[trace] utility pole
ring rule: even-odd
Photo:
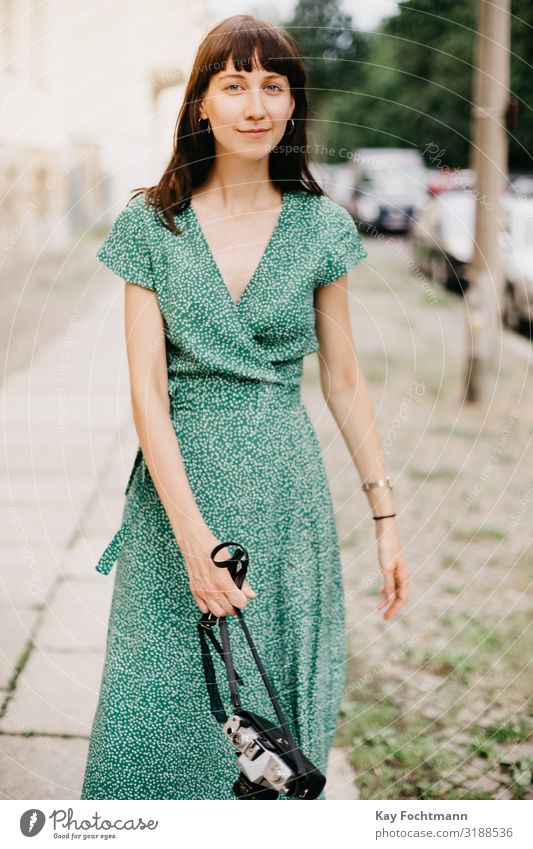
[[[488,374],[491,370],[501,332],[500,307],[502,300],[503,278],[499,246],[500,197],[504,188],[507,171],[508,146],[506,120],[509,98],[510,62],[510,0],[477,0],[477,20],[474,61],[470,164],[476,175],[474,195],[476,207],[474,253],[468,269],[468,288],[465,294],[467,317],[467,352],[465,378],[465,402],[476,402],[483,396]]]

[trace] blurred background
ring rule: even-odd
[[[154,0],[148,5],[120,0],[0,0],[0,253],[3,446],[0,695],[0,798],[79,798],[87,743],[100,678],[112,581],[94,572],[94,565],[118,526],[137,441],[130,415],[120,282],[96,261],[95,252],[134,188],[156,184],[170,156],[174,128],[196,46],[217,20],[247,11],[285,27],[296,39],[308,69],[310,104],[309,138],[313,172],[329,196],[350,210],[370,255],[350,276],[350,309],[356,344],[374,399],[412,585],[410,602],[397,620],[385,623],[375,609],[380,582],[371,517],[350,458],[319,390],[316,356],[307,358],[303,395],[321,439],[337,512],[345,575],[349,660],[346,692],[328,779],[329,798],[533,798],[532,607],[533,550],[531,537],[533,400],[530,363],[533,308],[533,72],[528,60],[533,8],[526,0],[498,3],[423,0],[396,2],[198,3]]]

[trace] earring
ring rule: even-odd
[[[292,122],[292,127],[290,131],[291,132],[286,132],[286,135],[290,135],[294,131],[295,125],[294,119],[290,118],[291,124]]]
[[[211,126],[208,118],[204,119],[205,118],[199,118],[199,122],[200,129],[207,130],[208,133],[211,133]],[[203,127],[202,128],[201,122],[205,120],[208,124],[207,128]]]

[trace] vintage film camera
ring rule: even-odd
[[[316,799],[325,786],[326,778],[305,756],[298,748],[246,625],[241,611],[237,608],[237,615],[281,726],[275,726],[268,720],[242,707],[236,682],[243,682],[234,669],[229,640],[228,629],[225,616],[218,618],[211,613],[203,614],[198,623],[204,669],[212,713],[218,721],[224,723],[222,731],[238,752],[237,761],[240,773],[232,788],[238,799],[277,799],[280,794],[296,799]],[[248,554],[245,548],[237,543],[229,541],[217,545],[211,552],[212,563],[220,567],[227,567],[237,586],[241,588],[248,566]],[[207,635],[224,661],[234,710],[228,718],[220,699],[212,660],[207,641]],[[236,546],[236,551],[228,560],[220,562],[215,559],[217,552],[229,546]],[[217,641],[211,629],[218,621],[220,629],[221,645]]]

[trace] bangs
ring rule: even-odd
[[[300,75],[299,63],[290,44],[284,39],[279,31],[265,21],[263,25],[252,27],[248,24],[217,33],[216,31],[209,36],[205,51],[208,55],[204,57],[201,66],[205,71],[205,81],[215,74],[225,70],[229,59],[233,61],[236,70],[250,72],[255,69],[259,70],[263,69],[286,76],[291,84],[296,84]]]

